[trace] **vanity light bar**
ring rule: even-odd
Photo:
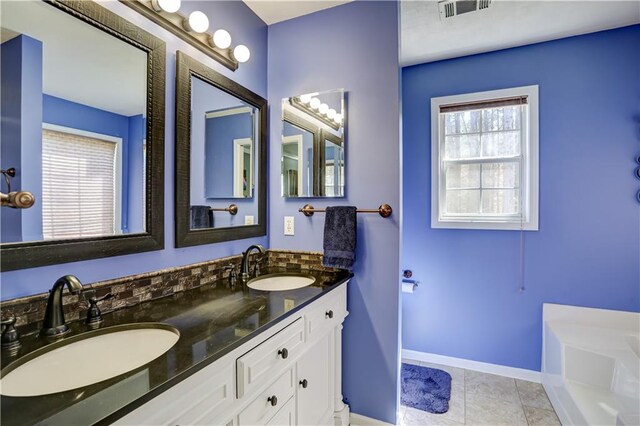
[[[178,12],[182,1],[178,0],[118,0],[195,47],[231,70],[235,71],[241,63],[248,61],[250,57],[250,51],[247,46],[241,44],[231,48],[231,35],[225,29],[218,29],[213,35],[207,32],[209,28],[209,20],[206,14],[200,11],[193,11],[188,17]]]
[[[339,130],[342,126],[343,116],[332,109],[329,109],[326,104],[322,104],[320,100],[314,97],[305,103],[307,99],[303,99],[304,95],[301,96],[290,98],[289,102],[294,107],[302,111],[320,121],[335,130]],[[328,114],[333,110],[333,117],[329,117]],[[321,109],[325,111],[325,113],[320,113]]]

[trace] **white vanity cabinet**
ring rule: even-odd
[[[346,306],[346,282],[293,315],[220,358],[115,422],[119,425],[207,425],[241,426],[272,425],[348,425],[348,407],[342,403],[341,384],[341,335],[342,323],[347,315]]]

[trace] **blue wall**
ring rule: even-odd
[[[184,2],[183,11],[202,10],[212,19],[212,28],[223,27],[229,31],[235,43],[245,43],[251,50],[252,55],[250,61],[242,65],[234,73],[215,61],[119,2],[107,2],[102,5],[149,32],[154,34],[167,42],[166,71],[166,89],[164,189],[165,195],[165,250],[43,267],[1,273],[1,299],[6,300],[35,293],[46,292],[57,278],[66,274],[75,274],[82,282],[87,283],[192,263],[239,253],[252,243],[267,244],[268,240],[264,237],[178,249],[174,249],[174,160],[175,50],[181,50],[205,64],[264,97],[267,95],[267,26],[242,2],[229,1],[225,2],[192,1]]]
[[[403,348],[539,371],[541,364],[542,304],[546,302],[634,311],[640,310],[640,282],[639,207],[634,198],[640,182],[633,178],[634,159],[640,152],[638,121],[640,114],[640,25],[490,53],[404,68],[402,73],[403,95],[403,267],[412,269],[422,284],[416,293],[403,295]],[[538,84],[540,92],[540,231],[525,233],[525,292],[518,293],[519,259],[519,233],[509,231],[447,230],[430,228],[430,98],[440,96],[528,85]]]
[[[253,115],[249,113],[243,113],[218,117],[206,118],[205,123],[205,155],[204,160],[206,164],[205,171],[205,198],[233,198],[234,189],[233,184],[234,162],[234,139],[253,138]],[[249,176],[246,183],[249,184]]]
[[[309,219],[296,211],[307,201],[299,199],[283,199],[280,195],[281,123],[281,99],[300,94],[339,88],[344,88],[348,92],[347,167],[347,193],[344,199],[313,199],[311,204],[320,208],[329,205],[353,205],[363,208],[374,208],[383,203],[389,203],[395,209],[392,217],[385,219],[375,214],[359,214],[355,276],[348,285],[348,316],[344,325],[343,356],[343,392],[354,412],[393,423],[396,419],[399,348],[399,150],[399,128],[398,4],[393,1],[358,1],[269,26],[269,44],[270,160],[269,180],[270,192],[270,242],[272,247],[317,251],[322,250],[324,215],[319,212]],[[296,236],[283,236],[283,216],[294,216]],[[324,67],[327,59],[337,66]]]
[[[31,192],[37,200],[41,199],[42,193],[41,188],[42,168],[37,166],[41,163],[42,152],[41,145],[42,101],[42,87],[43,83],[42,66],[43,59],[41,42],[27,36],[19,36],[2,44],[1,94],[2,124],[0,148],[1,161],[0,168],[5,169],[12,167],[16,168],[16,177],[11,180],[13,192],[22,190]],[[41,239],[42,235],[41,205],[37,203],[29,209],[17,209],[3,208],[0,213],[1,223],[2,241],[31,241]],[[8,190],[2,182],[3,191]]]

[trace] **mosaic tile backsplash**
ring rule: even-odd
[[[242,256],[236,255],[210,261],[93,283],[83,283],[85,288],[82,295],[72,295],[65,290],[63,297],[63,305],[66,321],[78,320],[87,313],[88,302],[84,300],[94,295],[98,298],[111,293],[114,297],[99,303],[102,313],[108,312],[195,288],[221,280],[226,283],[230,273],[225,267],[232,266],[239,272]],[[0,303],[1,318],[16,317],[16,326],[27,326],[27,333],[41,328],[48,297],[48,292],[6,301]],[[260,268],[280,268],[308,270],[334,271],[334,269],[322,267],[322,253],[314,252],[286,251],[268,249],[266,255],[259,259]],[[259,255],[253,252],[251,266]],[[52,284],[59,277],[52,277]]]

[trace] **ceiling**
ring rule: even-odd
[[[437,0],[401,0],[401,37],[400,64],[404,66],[452,58],[545,41],[640,23],[640,1],[636,0],[619,1],[615,0],[528,0],[493,0],[488,9],[456,16],[440,20]]]
[[[269,25],[301,16],[347,3],[353,0],[256,0],[243,0],[253,12],[261,18],[265,23]]]
[[[146,113],[146,53],[43,2],[25,1],[1,1],[1,34],[2,42],[23,33],[43,43],[43,93],[122,115],[131,116]]]

